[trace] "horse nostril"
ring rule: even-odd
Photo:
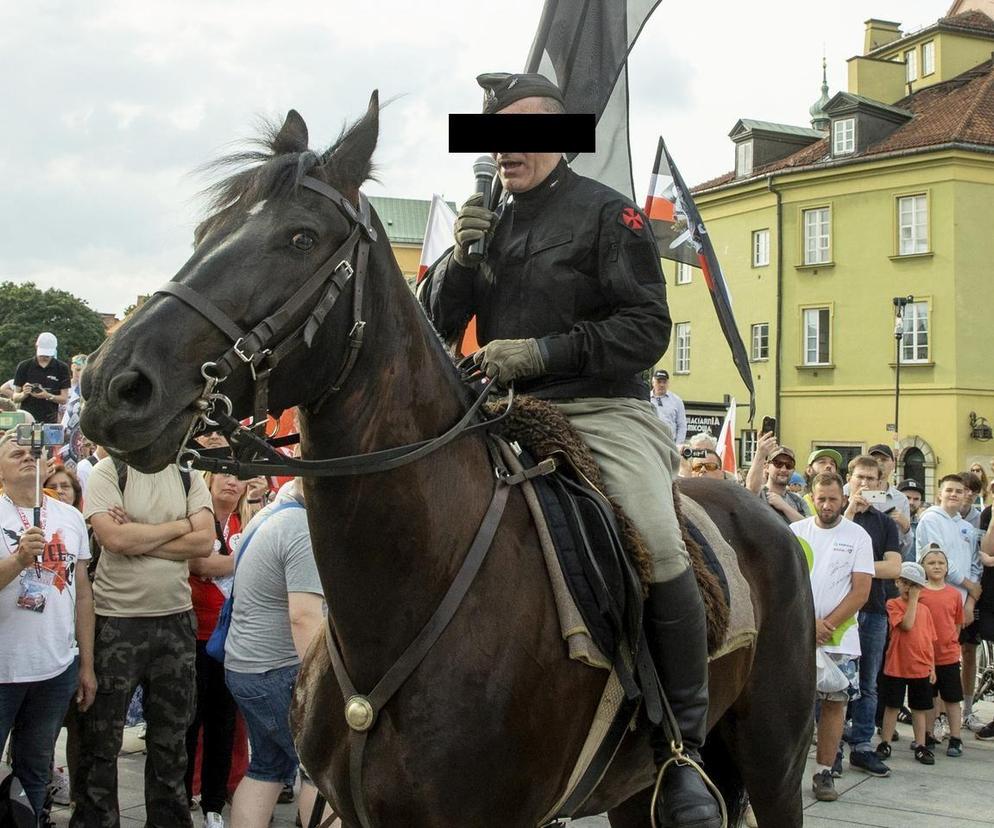
[[[153,385],[149,378],[141,372],[136,370],[126,370],[116,375],[111,381],[108,387],[108,397],[111,404],[115,406],[121,405],[133,408],[140,408],[146,406],[150,401],[153,395]]]

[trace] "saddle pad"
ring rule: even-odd
[[[722,644],[709,658],[714,660],[743,647],[752,646],[757,634],[756,623],[750,588],[740,569],[737,556],[732,548],[724,538],[703,507],[686,495],[681,494],[681,504],[684,515],[699,531],[713,551],[722,569],[728,590],[729,604],[729,616],[727,633]]]

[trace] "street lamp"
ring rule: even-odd
[[[914,302],[913,295],[904,297],[893,297],[893,302],[895,317],[894,334],[896,345],[895,402],[895,415],[893,427],[895,438],[895,446],[897,446],[899,439],[900,376],[903,334],[904,332],[904,315],[907,304]]]

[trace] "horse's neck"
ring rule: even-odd
[[[376,680],[406,646],[434,610],[463,559],[491,495],[493,479],[480,438],[465,437],[416,462],[395,470],[347,478],[330,478],[307,481],[306,489],[314,549],[332,620],[357,683]],[[371,286],[364,350],[346,389],[316,415],[305,417],[303,449],[308,460],[364,453],[436,437],[451,427],[465,411],[465,401],[436,337],[400,278],[388,280],[388,287]]]

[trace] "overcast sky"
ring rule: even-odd
[[[189,0],[75,0],[1,0],[0,5],[0,92],[4,120],[0,151],[0,280],[27,280],[72,291],[99,311],[117,312],[170,278],[189,255],[191,236],[202,206],[196,194],[208,182],[193,173],[198,166],[251,134],[258,116],[282,117],[290,106],[299,110],[309,125],[312,149],[331,143],[344,122],[363,113],[372,88],[396,101],[382,113],[377,161],[380,182],[366,185],[369,195],[427,198],[437,191],[460,204],[472,188],[472,157],[446,153],[448,112],[478,112],[481,94],[473,78],[483,71],[522,70],[538,20],[542,0],[473,1],[335,0],[285,2]],[[846,58],[862,52],[864,19],[875,17],[899,21],[908,32],[944,15],[950,0],[847,0],[834,4],[773,0],[663,1],[638,41],[630,63],[632,141],[637,199],[642,200],[659,133],[663,135],[686,180],[696,183],[733,168],[733,152],[727,133],[740,116],[808,126],[808,108],[818,96],[824,48],[832,94],[846,85]]]

